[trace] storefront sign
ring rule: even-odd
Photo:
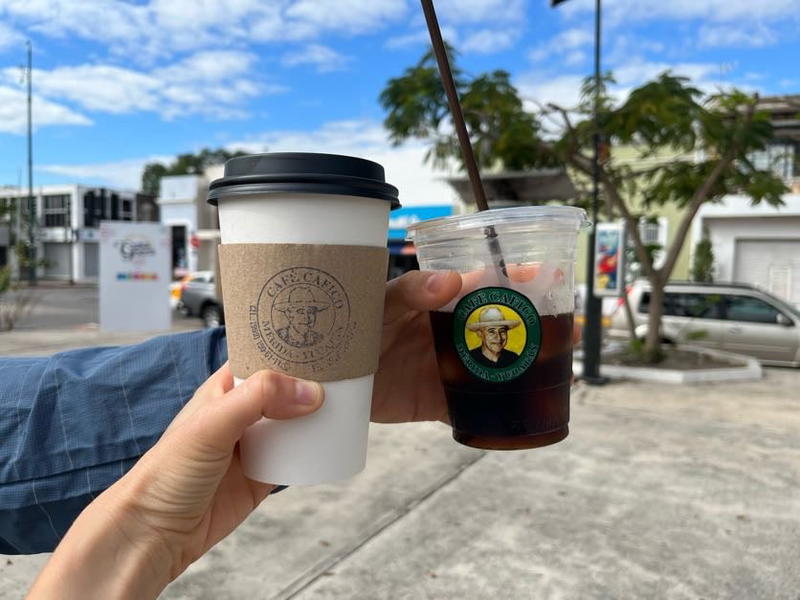
[[[164,330],[170,328],[171,322],[169,299],[171,238],[168,228],[160,224],[107,221],[100,224],[100,275],[99,279],[100,311],[100,325],[103,330]]]
[[[625,244],[624,227],[622,223],[599,223],[597,227],[595,250],[595,276],[594,292],[596,296],[620,296],[625,285],[624,276],[624,250]]]

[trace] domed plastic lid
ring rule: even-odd
[[[209,187],[208,202],[216,206],[219,199],[233,195],[286,192],[359,196],[390,202],[393,209],[400,206],[397,188],[386,182],[384,169],[380,164],[365,159],[340,155],[312,153],[266,153],[237,157],[227,161],[223,177],[212,182]]]

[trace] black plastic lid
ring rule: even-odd
[[[312,153],[266,153],[233,158],[226,162],[223,177],[212,182],[209,187],[208,203],[216,205],[221,196],[278,192],[292,192],[359,196],[389,201],[393,209],[399,207],[398,189],[386,182],[384,169],[380,164],[364,159],[340,155]]]

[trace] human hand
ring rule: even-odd
[[[379,367],[375,375],[372,408],[372,421],[382,423],[395,423],[438,420],[449,423],[446,399],[439,375],[432,330],[428,312],[443,307],[464,289],[469,290],[484,285],[485,270],[461,275],[453,271],[411,271],[387,283],[384,314],[384,324]],[[509,265],[508,274],[513,281],[523,282],[533,279],[539,272],[539,264]],[[577,344],[580,338],[580,331],[576,324],[573,333],[573,343]]]
[[[188,566],[236,528],[275,487],[250,480],[243,475],[237,443],[246,428],[262,418],[285,419],[308,415],[319,408],[323,400],[323,387],[317,383],[302,381],[270,371],[259,371],[234,390],[231,372],[226,364],[205,382],[176,417],[156,445],[144,455],[129,472],[87,507],[69,530],[30,592],[29,598],[155,598],[165,586]]]
[[[387,283],[384,313],[384,323],[379,368],[375,375],[372,408],[372,421],[387,423],[434,420],[448,421],[446,398],[440,381],[432,332],[428,312],[444,306],[458,294],[462,285],[461,275],[453,271],[433,272],[411,271]]]

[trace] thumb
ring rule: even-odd
[[[304,416],[312,413],[320,407],[324,398],[324,389],[319,383],[295,378],[268,370],[262,370],[252,375],[240,385],[208,404],[192,433],[202,445],[218,449],[224,452],[231,452],[247,427],[254,424],[263,417],[274,419],[286,419]]]

